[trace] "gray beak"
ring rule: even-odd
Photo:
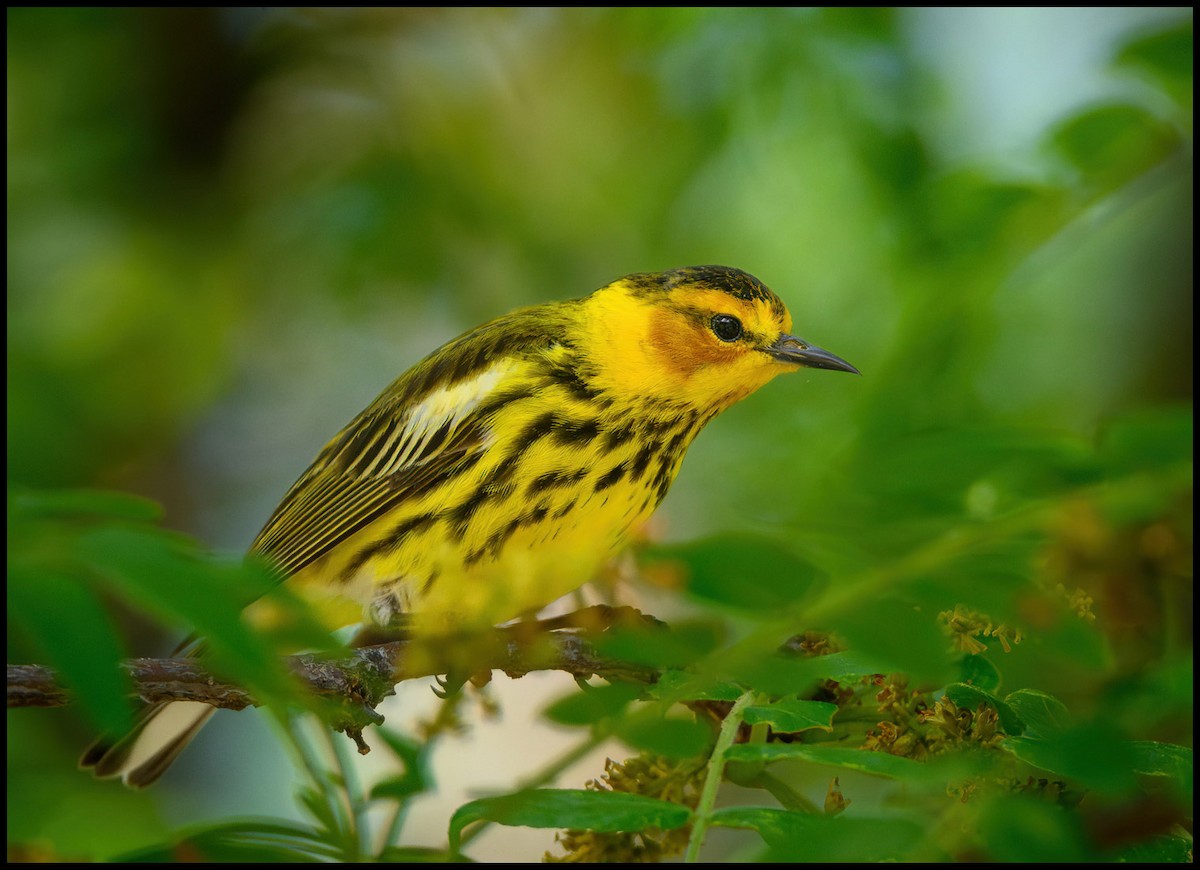
[[[762,350],[778,360],[806,367],[839,371],[861,374],[855,366],[832,353],[809,343],[800,338],[785,334],[774,344]]]

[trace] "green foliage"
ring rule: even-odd
[[[728,754],[730,759],[746,762],[771,762],[785,760],[800,759],[814,763],[892,778],[908,780],[920,780],[928,777],[922,765],[907,758],[881,753],[865,752],[859,749],[833,746],[792,743],[788,744],[746,744],[733,747]]]
[[[1073,118],[1056,132],[1051,145],[1089,180],[1106,188],[1114,188],[1129,182],[1177,151],[1183,142],[1174,128],[1140,107],[1125,105],[1111,105],[1094,108]]]
[[[273,822],[238,821],[199,829],[187,834],[168,845],[123,855],[120,860],[129,863],[166,863],[199,861],[217,863],[323,863],[341,857],[339,852],[324,842],[320,836],[300,825],[285,825]]]
[[[981,816],[980,837],[989,854],[999,861],[1008,862],[1050,861],[1055,862],[1078,862],[1088,860],[1089,856],[1084,835],[1077,817],[1057,807],[1047,807],[1045,803],[1018,796],[995,798]]]
[[[786,733],[796,733],[812,728],[818,728],[828,731],[832,730],[831,721],[837,710],[836,705],[818,701],[792,700],[785,699],[766,705],[754,705],[746,707],[744,711],[744,721],[751,725],[768,725],[777,732]]]
[[[688,570],[684,579],[690,594],[718,605],[755,611],[765,611],[794,604],[810,593],[819,579],[819,573],[799,555],[770,537],[750,534],[720,535],[680,545],[651,547],[643,554],[650,569],[659,561],[676,566],[685,565]]]
[[[9,859],[265,862],[452,861],[490,857],[474,837],[491,824],[562,830],[555,860],[967,861],[1190,861],[1192,848],[1192,20],[1185,10],[1112,39],[1112,59],[1024,144],[986,142],[1033,102],[1013,95],[1052,95],[1070,75],[1033,78],[952,64],[970,29],[944,31],[955,11],[878,9],[9,10],[8,661],[52,664],[80,702],[64,711],[9,711]],[[554,760],[535,742],[494,752],[529,760],[519,788],[465,802],[449,819],[444,846],[422,847],[412,808],[447,787],[437,763],[454,728],[482,728],[453,697],[423,730],[365,732],[392,772],[364,783],[342,737],[305,737],[281,654],[331,643],[302,607],[278,591],[279,630],[249,630],[240,608],[274,587],[262,568],[211,554],[195,537],[237,551],[311,454],[400,370],[458,331],[518,305],[581,294],[625,272],[720,261],[753,271],[786,298],[799,333],[853,361],[865,376],[782,378],[715,421],[692,449],[650,541],[636,545],[637,575],[670,597],[669,628],[620,626],[604,633],[597,654],[662,671],[654,685],[591,684],[546,706],[541,719],[578,742]],[[300,775],[292,800],[232,741],[203,812],[199,787],[134,794],[77,773],[74,758],[95,728],[119,730],[129,719],[128,682],[118,666],[150,624],[159,633],[204,635],[212,665],[273,705]],[[554,778],[601,743],[629,756],[586,784]],[[258,810],[227,809],[246,773],[260,790]],[[731,854],[707,830],[750,831]],[[1013,80],[984,100],[971,82]],[[965,95],[987,111],[947,111]]]
[[[1120,68],[1128,68],[1146,75],[1154,85],[1175,98],[1179,107],[1188,113],[1189,119],[1192,110],[1194,75],[1193,21],[1189,18],[1174,25],[1148,32],[1126,43],[1117,54],[1115,64]]]
[[[1019,715],[1012,705],[1005,700],[1001,700],[990,693],[973,685],[962,683],[953,683],[945,687],[945,695],[960,707],[973,708],[979,704],[983,704],[995,710],[998,715],[1000,727],[1010,736],[1020,736],[1036,724],[1031,723],[1032,715]],[[1011,698],[1024,697],[1029,693],[1014,692]],[[1059,702],[1047,696],[1043,696],[1047,702],[1052,702],[1061,706]]]
[[[771,808],[733,807],[714,813],[714,824],[730,827],[750,828],[758,832],[770,847],[762,860],[772,862],[820,861],[825,862],[877,862],[910,858],[923,837],[920,827],[912,822],[898,819],[838,818],[785,812]]]
[[[66,860],[88,856],[105,861],[136,847],[148,847],[170,839],[172,826],[157,812],[154,794],[113,788],[111,784],[80,775],[76,757],[88,738],[85,734],[66,728],[59,710],[10,711],[6,739],[8,780],[6,815],[10,860],[17,860],[13,848],[30,850],[29,857],[36,860]]]
[[[101,597],[118,598],[169,624],[193,627],[204,639],[215,668],[231,674],[263,701],[285,704],[301,698],[280,658],[280,650],[298,647],[334,648],[327,634],[297,599],[277,587],[266,567],[214,558],[180,535],[155,527],[159,509],[140,499],[119,497],[116,493],[71,491],[40,493],[18,490],[8,493],[8,591],[10,612],[23,614],[17,627],[58,669],[100,728],[118,730],[128,726],[128,681],[116,663],[125,654]],[[243,606],[268,594],[279,610],[278,629],[250,626],[240,617]]]
[[[561,699],[545,710],[543,715],[550,721],[565,725],[589,725],[620,714],[630,702],[641,696],[644,688],[633,684],[613,683],[589,688],[587,691],[576,693]]]
[[[597,831],[625,831],[651,828],[666,829],[680,827],[688,822],[689,814],[687,809],[676,804],[642,796],[600,791],[538,789],[515,794],[472,801],[457,810],[450,822],[449,839],[452,851],[460,846],[462,829],[473,822],[484,820],[511,825],[548,828],[576,828]]]

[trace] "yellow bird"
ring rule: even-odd
[[[782,373],[808,367],[858,373],[852,364],[793,335],[791,317],[782,301],[754,276],[727,266],[701,266],[626,276],[580,299],[531,307],[497,318],[452,340],[401,376],[334,438],[282,499],[251,548],[277,565],[289,586],[310,601],[332,628],[367,620],[385,626],[404,613],[432,626],[491,625],[534,612],[588,581],[619,550],[629,529],[649,517],[664,497],[692,440],[712,418]],[[134,731],[117,743],[96,743],[80,762],[100,776],[121,776],[129,786],[146,786],[158,778],[214,711],[200,702],[169,702],[147,708]]]

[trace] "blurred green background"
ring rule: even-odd
[[[10,490],[98,487],[137,493],[165,505],[165,524],[229,554],[244,550],[281,495],[325,441],[404,369],[461,330],[520,305],[579,296],[625,273],[717,262],[751,271],[788,302],[799,334],[855,363],[863,379],[816,372],[779,380],[724,415],[697,441],[653,529],[661,542],[750,533],[785,540],[824,577],[860,576],[902,560],[956,528],[982,539],[1029,506],[1046,506],[1052,521],[996,539],[972,560],[916,573],[928,607],[952,606],[966,588],[1031,638],[1007,659],[1007,688],[1038,684],[1090,714],[1147,694],[1191,668],[1191,483],[1151,481],[1115,506],[1089,497],[1113,473],[1133,481],[1190,460],[1192,381],[1192,13],[1190,9],[256,9],[15,9],[8,9],[8,477]],[[9,713],[9,837],[51,844],[60,856],[113,854],[157,836],[167,824],[224,811],[288,813],[280,793],[246,787],[230,802],[218,777],[135,797],[70,769],[89,727],[69,711]],[[1093,598],[1096,624],[1067,618],[994,578],[1019,571]],[[1125,705],[1124,725],[1148,738],[1191,740],[1181,695],[1163,715]],[[39,660],[20,632],[10,632],[9,662]],[[161,652],[161,636],[129,641],[137,653]],[[224,740],[271,740],[234,726]],[[64,834],[63,818],[95,819]]]

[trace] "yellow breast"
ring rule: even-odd
[[[499,408],[492,423],[492,440],[469,471],[409,504],[404,511],[385,516],[288,580],[288,586],[314,601],[332,626],[359,620],[365,606],[378,621],[396,613],[412,613],[436,623],[495,623],[537,610],[593,578],[605,562],[619,550],[629,529],[646,519],[661,501],[679,468],[684,451],[706,419],[696,412],[666,418],[634,420],[628,410],[581,399],[562,386],[545,382],[537,394]]]

